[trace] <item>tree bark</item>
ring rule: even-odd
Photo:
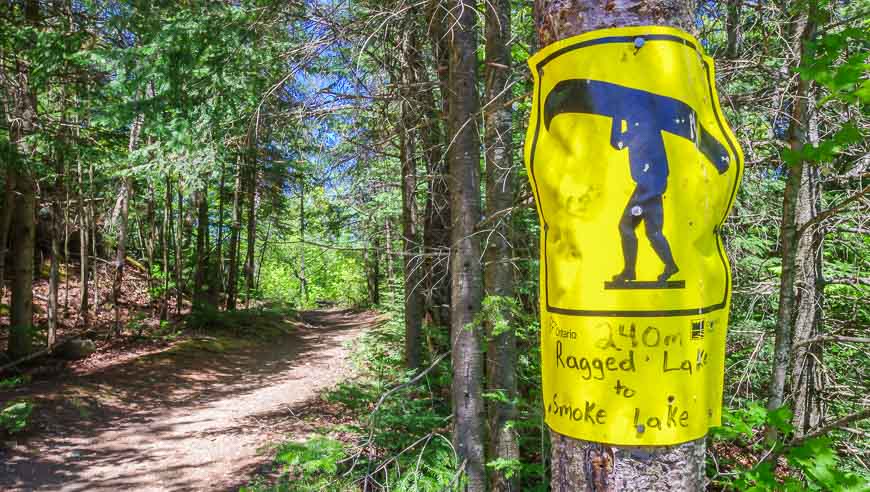
[[[254,282],[256,265],[255,260],[256,234],[256,202],[257,180],[256,157],[252,155],[248,171],[248,182],[247,241],[245,271],[245,282],[246,290],[245,299],[246,309],[250,304],[250,300],[254,290]]]
[[[22,170],[18,175],[16,188],[18,197],[12,227],[12,252],[11,261],[13,276],[11,287],[10,325],[9,329],[8,352],[12,360],[28,355],[32,351],[33,315],[33,300],[32,293],[35,235],[35,182],[29,170]]]
[[[71,224],[71,215],[72,201],[70,195],[69,188],[64,186],[65,197],[64,212],[63,235],[63,259],[65,264],[64,293],[64,315],[66,316],[69,312],[70,284],[70,275],[72,264],[69,245]],[[69,165],[64,171],[66,176],[69,172]]]
[[[183,302],[183,269],[184,229],[184,213],[182,187],[182,181],[179,177],[176,187],[177,212],[175,238],[175,274],[176,314],[180,315]]]
[[[194,307],[201,308],[207,304],[207,293],[205,288],[208,266],[208,203],[207,199],[208,191],[208,185],[203,183],[203,189],[197,192],[197,231],[196,254],[196,268],[194,282]]]
[[[742,34],[740,28],[740,18],[742,3],[743,0],[727,0],[726,7],[727,11],[726,16],[726,29],[727,41],[725,55],[728,59],[733,59],[738,56],[742,42]]]
[[[535,16],[539,45],[542,49],[556,41],[590,31],[604,28],[651,25],[672,26],[691,33],[694,29],[694,12],[695,2],[682,0],[535,0]]]
[[[171,180],[169,175],[166,175],[165,180],[164,207],[164,211],[162,227],[162,248],[163,278],[163,296],[160,316],[161,320],[167,320],[169,313],[170,278],[171,274],[170,263],[170,242],[172,226],[172,201]]]
[[[441,327],[449,327],[450,321],[450,227],[451,215],[446,152],[448,143],[446,139],[447,132],[441,123],[447,121],[449,113],[449,79],[448,75],[449,55],[448,39],[445,35],[445,25],[440,22],[432,22],[429,28],[431,45],[433,49],[432,55],[438,80],[440,107],[436,107],[436,99],[425,96],[428,107],[428,120],[422,129],[423,139],[427,146],[427,181],[428,193],[426,199],[423,238],[423,250],[425,254],[424,267],[426,273],[425,298],[425,310],[433,325]],[[432,0],[429,17],[433,19],[441,19],[445,14],[444,5],[438,0]]]
[[[804,161],[800,159],[789,167],[783,197],[780,243],[782,266],[779,293],[779,303],[775,334],[774,357],[769,397],[767,406],[769,410],[774,410],[783,405],[792,350],[792,324],[795,318],[795,301],[796,261],[799,238],[797,232],[797,219],[796,214],[801,184],[805,168]],[[808,139],[809,109],[808,98],[810,82],[800,77],[795,90],[793,108],[788,131],[788,142],[792,151],[799,152]],[[799,64],[804,57],[809,55],[808,46],[815,36],[816,26],[814,18],[815,2],[811,2],[800,39],[800,57],[794,63]],[[774,440],[777,436],[777,430],[771,427],[768,431],[768,440]]]
[[[147,274],[147,282],[150,290],[153,286],[153,274],[157,239],[156,212],[156,204],[154,182],[149,180],[148,191],[148,199],[146,205],[146,212],[147,234],[146,247],[147,265],[148,269]]]
[[[380,243],[378,235],[374,234],[371,240],[371,247],[366,250],[367,291],[368,295],[368,299],[370,306],[376,306],[380,304],[379,280],[380,280]]]
[[[480,238],[475,234],[475,226],[481,215],[480,194],[480,142],[477,122],[479,107],[477,88],[477,33],[475,3],[468,0],[453,0],[451,16],[445,19],[450,30],[450,133],[454,138],[449,160],[452,219],[452,262],[451,275],[452,293],[451,314],[452,372],[452,402],[454,421],[454,446],[460,462],[465,462],[467,490],[474,492],[486,490],[487,479],[484,461],[486,411],[482,395],[483,369],[481,331],[477,318],[482,302],[482,270],[480,260]]]
[[[17,173],[16,186],[17,201],[13,216],[11,235],[12,241],[12,270],[14,274],[11,289],[10,323],[7,352],[12,359],[25,356],[32,351],[33,316],[32,292],[35,233],[36,182],[33,175],[35,166],[30,165],[36,151],[26,139],[36,130],[38,114],[36,92],[30,84],[30,62],[16,57],[16,83],[12,96],[14,122],[10,129],[10,141],[15,146],[22,165]],[[24,4],[25,20],[35,28],[39,21],[39,3],[35,0],[27,0]]]
[[[551,471],[551,488],[556,491],[677,490],[702,490],[704,486],[704,470],[705,438],[673,446],[646,446],[640,447],[616,446],[573,439],[551,431],[552,454]],[[603,28],[651,25],[661,25],[675,27],[689,32],[693,30],[694,2],[678,0],[535,0],[535,17],[540,46],[544,47],[558,40]]]
[[[504,397],[489,403],[489,445],[488,460],[519,460],[518,435],[510,423],[518,417],[514,402],[517,396],[516,365],[516,339],[512,321],[512,311],[507,303],[513,301],[514,290],[511,257],[509,215],[496,222],[490,231],[482,231],[486,238],[484,280],[487,298],[498,303],[499,315],[509,327],[498,334],[493,331],[495,325],[491,320],[487,322],[488,345],[486,367],[488,392],[501,392]],[[510,4],[510,0],[493,0],[485,6],[486,31],[485,92],[485,135],[484,144],[486,159],[486,199],[485,216],[490,216],[510,207],[514,200],[515,174],[513,163],[511,91]],[[519,490],[519,473],[513,473],[510,479],[505,471],[493,470],[490,475],[491,490],[510,492]]]
[[[225,205],[224,200],[225,174],[225,165],[222,161],[220,178],[218,190],[218,227],[216,237],[216,255],[217,263],[215,272],[217,277],[216,281],[212,283],[210,290],[209,296],[216,307],[220,305],[219,300],[220,294],[225,288],[225,278],[223,248],[224,218]]]
[[[92,267],[93,295],[93,306],[95,311],[95,315],[99,314],[101,308],[100,293],[99,271],[98,252],[98,228],[96,212],[94,202],[95,196],[94,192],[95,188],[94,173],[95,164],[91,162],[88,168],[88,172],[89,184],[88,188],[90,197],[88,209],[89,216],[88,219],[91,230],[90,236],[91,238],[91,253],[93,257]]]
[[[274,216],[267,227],[266,233],[260,247],[259,259],[257,262],[258,266],[256,270],[255,288],[258,292],[260,288],[260,281],[262,270],[262,266],[265,260],[265,256],[267,251],[269,242],[273,228],[276,224],[277,220],[277,216]],[[266,219],[271,218],[267,216]]]
[[[824,385],[823,376],[823,345],[811,341],[821,336],[824,296],[823,253],[824,227],[820,224],[809,228],[799,237],[796,255],[796,314],[794,326],[794,349],[790,378],[794,410],[792,423],[795,429],[795,437],[800,438],[824,422],[825,404],[821,394]],[[818,166],[804,166],[798,198],[796,217],[798,231],[820,212],[821,199],[820,173]],[[809,126],[809,141],[814,144],[818,141],[814,115],[810,114],[808,118]]]
[[[0,221],[0,299],[2,299],[5,289],[5,281],[6,261],[10,239],[9,235],[11,223],[15,208],[16,184],[17,171],[15,163],[7,161],[6,166],[7,167],[4,194],[4,204]]]
[[[67,161],[66,157],[67,131],[61,131],[57,138],[55,154],[55,167],[56,175],[53,190],[53,196],[49,204],[51,215],[50,225],[51,229],[51,260],[49,280],[49,312],[47,340],[47,348],[52,349],[56,340],[59,317],[59,305],[58,292],[60,284],[59,267],[62,260],[66,262],[65,308],[68,308],[69,290],[69,256],[68,239],[69,207],[70,201],[65,182],[67,178]],[[66,121],[68,117],[66,110],[66,103],[67,97],[66,90],[61,90],[61,118]],[[61,209],[61,199],[66,200],[63,207],[66,211],[62,220]],[[61,252],[61,235],[63,235],[63,256]],[[63,228],[60,224],[63,219]]]
[[[680,445],[656,447],[648,446],[616,446],[573,439],[551,431],[552,456],[551,469],[551,490],[559,492],[592,491],[596,492],[637,491],[704,491],[705,482],[704,478],[705,452],[704,438]]]
[[[305,211],[305,183],[304,176],[300,174],[299,179],[300,184],[299,207],[299,226],[300,248],[299,278],[300,282],[300,296],[305,306],[309,301],[309,297],[306,273],[305,256],[305,234],[306,230]]]
[[[407,368],[417,370],[420,366],[423,301],[420,282],[420,263],[416,198],[417,178],[416,165],[417,161],[416,128],[419,118],[415,116],[420,109],[416,103],[417,74],[420,70],[419,53],[413,24],[406,28],[403,41],[402,92],[400,145],[402,205],[402,214],[404,298],[405,346],[405,364]],[[416,17],[414,8],[410,10],[409,16],[412,20]]]
[[[85,191],[83,170],[80,156],[77,159],[78,184],[79,204],[79,217],[80,247],[79,251],[80,259],[80,286],[79,290],[80,298],[80,302],[79,309],[82,322],[86,328],[89,324],[89,285],[88,281],[90,273],[89,262],[90,223],[89,218],[89,203],[87,203],[87,195]]]
[[[390,302],[394,303],[396,300],[394,281],[393,260],[392,228],[390,218],[386,217],[384,222],[385,224],[385,251],[387,267],[387,283],[390,293]]]
[[[229,246],[229,267],[227,283],[227,302],[226,309],[232,311],[236,309],[237,288],[238,278],[238,254],[240,238],[241,218],[241,157],[237,161],[236,172],[234,181],[232,211],[232,221]]]
[[[58,308],[59,272],[59,265],[61,260],[60,237],[61,231],[60,222],[60,207],[58,203],[61,195],[62,179],[62,173],[58,175],[55,185],[54,196],[50,201],[50,257],[49,289],[48,296],[48,319],[47,348],[51,349],[56,341],[57,331],[59,319]]]
[[[823,385],[822,362],[823,352],[821,344],[809,341],[819,337],[822,318],[823,288],[824,282],[822,275],[822,240],[824,233],[816,227],[799,238],[795,257],[796,263],[796,300],[793,343],[794,349],[790,378],[794,409],[793,422],[796,437],[800,437],[820,425],[824,417],[824,403],[820,395]],[[818,169],[814,166],[804,166],[803,176],[798,196],[797,215],[798,227],[814,217],[818,210],[820,193]]]

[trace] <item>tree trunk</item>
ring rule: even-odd
[[[207,199],[208,189],[208,185],[204,184],[202,189],[197,192],[196,202],[198,206],[197,219],[196,266],[194,282],[194,298],[193,303],[195,308],[201,308],[207,304],[207,299],[205,287],[208,267],[208,203]]]
[[[551,490],[559,492],[592,491],[596,492],[637,491],[704,491],[705,438],[675,446],[616,446],[573,439],[551,431],[552,458],[551,467]]]
[[[220,294],[225,288],[224,259],[223,252],[224,214],[225,209],[224,202],[225,172],[225,165],[222,161],[221,168],[221,172],[218,190],[218,226],[216,238],[216,257],[217,261],[216,272],[217,278],[215,282],[212,282],[209,294],[211,301],[216,306],[220,305],[219,300]]]
[[[817,227],[809,231],[799,238],[796,253],[796,315],[794,325],[794,351],[791,370],[791,388],[794,404],[793,424],[795,428],[795,435],[799,438],[822,423],[824,416],[824,402],[821,397],[823,370],[822,362],[823,352],[821,344],[809,341],[820,336],[820,327],[822,319],[822,312],[824,280],[822,276],[822,240],[825,233]],[[812,166],[804,166],[803,179],[798,193],[797,218],[799,226],[812,219],[818,211],[820,195],[818,167]]]
[[[61,251],[61,234],[67,230],[61,228],[61,200],[64,196],[64,182],[66,178],[66,162],[64,148],[66,141],[66,133],[62,131],[57,138],[54,157],[56,174],[52,194],[47,205],[50,213],[50,271],[49,275],[47,347],[50,351],[56,340],[59,317],[59,288],[60,284],[59,267],[62,260]],[[68,120],[65,107],[66,101],[66,93],[64,89],[61,93],[61,119]],[[67,206],[69,202],[67,194],[66,199]],[[63,243],[66,247],[66,239]],[[62,258],[68,258],[68,254]],[[69,270],[67,268],[67,279]]]
[[[88,220],[91,227],[91,231],[90,235],[91,239],[91,253],[93,257],[92,267],[93,293],[93,304],[95,311],[95,315],[99,314],[101,307],[100,290],[98,252],[98,227],[95,206],[95,192],[94,169],[95,165],[92,161],[88,168],[89,187],[88,185],[90,198],[88,209],[89,215]]]
[[[366,250],[367,291],[368,295],[368,299],[370,306],[376,306],[380,304],[379,282],[380,274],[380,264],[379,260],[380,254],[380,249],[379,238],[376,233],[371,240],[371,247]]]
[[[704,486],[704,470],[705,438],[673,446],[624,447],[584,441],[570,438],[551,431],[552,454],[551,471],[551,488],[556,491],[674,490],[702,490]],[[649,0],[537,0],[535,4],[535,17],[540,46],[544,47],[558,40],[603,28],[649,25],[671,26],[692,32],[694,3],[689,1],[667,0],[656,2]]]
[[[742,35],[740,29],[740,17],[742,2],[744,0],[727,0],[726,9],[727,9],[726,20],[726,26],[727,42],[725,56],[730,59],[735,59],[738,55],[741,47]]]
[[[128,232],[129,203],[130,199],[132,182],[129,176],[122,176],[117,205],[119,212],[117,243],[112,291],[112,299],[115,315],[115,334],[119,335],[121,331],[120,299],[126,258],[126,247]],[[144,116],[138,115],[132,122],[129,135],[128,153],[132,153],[136,149]]]
[[[415,105],[416,75],[419,71],[419,53],[413,26],[407,26],[403,42],[402,92],[400,145],[402,205],[402,214],[405,342],[405,366],[410,369],[419,369],[420,363],[423,302],[420,281],[420,258],[418,244],[416,194],[417,183],[416,162],[416,135],[415,128],[419,120],[415,115],[420,109]],[[414,8],[408,13],[411,20],[416,17]]]
[[[430,26],[430,43],[433,48],[433,58],[438,79],[440,108],[436,108],[436,99],[427,97],[429,120],[423,128],[423,138],[428,148],[427,156],[428,191],[426,202],[423,237],[425,258],[426,286],[426,311],[433,325],[443,327],[450,327],[450,275],[449,271],[450,229],[451,214],[446,156],[447,143],[445,138],[448,131],[440,124],[447,121],[449,112],[449,79],[448,75],[449,55],[449,41],[445,33],[446,26],[439,22],[432,22]],[[442,19],[446,11],[441,1],[433,0],[430,6],[429,18]]]
[[[16,185],[17,199],[13,216],[11,235],[13,247],[11,261],[14,276],[11,289],[10,324],[7,350],[10,357],[15,359],[28,355],[32,350],[33,318],[33,301],[32,293],[35,232],[36,181],[33,175],[35,168],[33,164],[35,150],[27,139],[36,129],[38,113],[36,92],[29,84],[30,65],[26,60],[15,59],[17,80],[12,99],[13,107],[11,116],[16,120],[10,131],[10,139],[22,161],[22,167],[17,173]],[[25,18],[34,28],[39,23],[39,3],[35,0],[27,0],[24,4]]]
[[[236,309],[237,286],[238,280],[238,252],[240,239],[241,217],[241,160],[240,157],[237,161],[236,172],[234,182],[232,210],[232,221],[229,248],[229,267],[227,283],[227,299],[226,309],[232,311]]]
[[[256,230],[256,210],[257,202],[256,198],[257,184],[256,158],[252,156],[249,166],[247,225],[247,241],[245,271],[245,284],[246,288],[245,301],[246,309],[250,304],[251,296],[253,295],[256,263],[255,264]]]
[[[65,290],[64,303],[64,313],[65,317],[69,313],[70,275],[72,265],[69,245],[70,235],[71,214],[72,202],[70,195],[69,188],[65,187],[64,221],[63,228],[63,257],[65,265],[64,292]],[[70,172],[67,167],[65,175]]]
[[[171,180],[169,175],[166,175],[165,180],[164,207],[164,211],[162,227],[162,243],[163,295],[160,319],[167,320],[169,315],[169,288],[171,275],[170,262],[170,242],[172,226],[172,201]]]
[[[50,232],[51,236],[50,243],[50,267],[48,301],[48,319],[47,348],[51,349],[56,341],[57,330],[59,318],[58,311],[59,266],[61,260],[60,241],[60,237],[61,228],[59,223],[60,217],[60,207],[57,202],[60,198],[60,183],[63,178],[59,175],[56,182],[55,191],[55,195],[51,201],[50,206]]]
[[[5,287],[5,275],[6,261],[10,239],[9,233],[16,202],[15,200],[16,192],[16,181],[17,173],[15,164],[11,162],[6,162],[6,176],[4,194],[4,204],[0,221],[0,300],[3,296]]]
[[[89,249],[90,233],[89,208],[90,204],[86,191],[84,181],[84,172],[82,164],[81,156],[77,155],[76,160],[77,164],[78,194],[79,198],[78,202],[80,246],[79,250],[80,262],[80,289],[79,287],[80,301],[79,309],[83,326],[87,327],[89,324],[89,297],[88,280],[90,272],[89,265]]]
[[[270,240],[273,227],[276,223],[277,217],[276,215],[269,223],[267,227],[266,233],[262,242],[260,250],[259,259],[257,262],[258,267],[256,271],[255,288],[259,292],[260,286],[260,281],[262,270],[262,266],[265,260],[269,240]]]
[[[396,299],[394,287],[393,255],[392,242],[392,231],[390,218],[388,216],[385,220],[385,251],[387,267],[387,283],[390,293],[390,302],[394,303]]]
[[[821,336],[824,296],[823,259],[822,249],[825,232],[820,224],[809,228],[799,237],[796,255],[796,315],[794,329],[794,351],[791,370],[791,388],[794,410],[792,422],[795,429],[795,436],[799,438],[817,427],[824,421],[825,405],[820,395],[824,385],[823,356],[822,344],[809,341]],[[814,218],[819,212],[821,200],[821,186],[818,166],[805,166],[798,196],[796,219],[799,228]],[[818,141],[815,119],[812,114],[809,119],[809,141],[814,144]]]
[[[79,223],[80,245],[79,251],[80,259],[80,285],[79,289],[80,299],[79,309],[82,322],[86,328],[89,324],[89,284],[88,280],[90,275],[89,260],[90,235],[89,204],[86,204],[87,197],[84,186],[83,171],[80,158],[78,160]]]
[[[796,274],[795,269],[799,238],[797,234],[797,219],[796,214],[801,184],[804,173],[804,162],[800,160],[789,166],[783,197],[780,242],[782,265],[779,293],[779,302],[777,322],[775,332],[774,358],[768,405],[768,410],[774,410],[783,405],[792,350],[792,324],[795,318],[795,286]],[[789,146],[793,152],[799,152],[808,139],[809,109],[808,98],[810,82],[801,78],[797,83],[788,133]],[[794,61],[797,65],[808,54],[808,45],[815,36],[816,26],[814,18],[815,2],[811,2],[800,40],[800,59]],[[768,440],[774,440],[778,434],[772,426],[768,431]]]
[[[494,332],[495,322],[487,320],[487,391],[500,393],[505,397],[489,402],[489,445],[488,460],[519,460],[518,436],[510,423],[518,417],[514,402],[517,396],[516,365],[516,339],[508,303],[513,301],[514,290],[511,257],[509,215],[496,222],[491,230],[482,232],[487,239],[485,251],[484,282],[487,298],[498,303],[499,313],[509,327],[499,333]],[[511,206],[514,200],[514,171],[512,159],[512,111],[509,103],[511,96],[510,9],[510,0],[493,0],[485,6],[486,30],[485,101],[486,209],[485,216],[490,216]],[[509,478],[505,471],[493,470],[490,475],[491,490],[510,492],[519,490],[518,472]]]
[[[32,292],[35,234],[35,183],[29,170],[23,170],[18,174],[16,188],[18,196],[12,226],[12,252],[11,261],[13,276],[11,287],[10,325],[9,329],[8,350],[9,355],[13,360],[28,355],[32,350],[33,318],[33,301]]]
[[[694,18],[695,2],[681,0],[535,0],[535,18],[539,47],[543,48],[559,40],[594,30],[612,27],[622,27],[651,25],[672,26],[691,33],[694,29]]]
[[[143,217],[140,213],[136,221],[136,234],[138,241],[138,251],[145,252],[147,257],[147,243],[145,228],[146,228]],[[147,280],[147,269],[142,273],[146,273],[146,282]]]
[[[476,319],[481,307],[482,297],[482,270],[480,260],[480,238],[475,234],[475,226],[481,215],[479,166],[480,144],[477,122],[479,107],[477,88],[477,35],[475,3],[468,0],[454,0],[452,7],[453,16],[445,19],[451,31],[450,60],[450,133],[454,138],[449,160],[452,219],[452,269],[451,273],[452,295],[451,313],[452,357],[452,402],[454,421],[453,441],[459,461],[465,463],[467,490],[474,492],[486,490],[487,479],[484,458],[486,412],[482,395],[483,383],[483,365],[480,327]]]
[[[175,239],[175,276],[176,284],[175,288],[176,300],[176,314],[180,315],[183,301],[183,258],[184,240],[183,236],[184,224],[184,210],[183,205],[182,182],[180,177],[176,186],[177,211]]]
[[[148,230],[146,243],[147,277],[147,281],[149,289],[153,288],[153,275],[157,238],[156,215],[156,204],[154,184],[153,181],[149,180],[148,191],[148,198],[146,206],[146,221]]]
[[[304,176],[300,175],[299,216],[300,256],[300,273],[299,277],[300,283],[300,295],[303,302],[307,305],[309,301],[308,287],[305,266],[305,234],[306,230],[305,213],[305,185]]]
[[[114,266],[114,271],[112,287],[112,301],[114,309],[114,330],[116,335],[120,335],[122,328],[120,310],[120,300],[123,281],[124,268],[126,261],[126,245],[128,233],[129,200],[130,192],[129,188],[131,185],[129,178],[123,177],[118,202],[120,209],[118,225],[117,245]]]

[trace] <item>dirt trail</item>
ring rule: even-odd
[[[263,446],[287,439],[289,434],[305,434],[308,428],[298,415],[315,402],[320,391],[336,383],[348,374],[346,343],[379,321],[375,314],[346,311],[315,311],[303,313],[292,334],[271,344],[224,351],[206,352],[198,357],[180,356],[175,357],[147,356],[73,379],[38,382],[15,396],[26,396],[36,402],[43,428],[25,442],[0,449],[0,490],[122,491],[237,490],[267,459]]]

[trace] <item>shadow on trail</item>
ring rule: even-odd
[[[19,390],[0,392],[0,402],[24,397],[35,404],[33,420],[36,426],[26,442],[0,447],[0,490],[214,490],[229,486],[245,467],[244,459],[226,455],[227,434],[257,440],[254,434],[273,424],[266,416],[291,414],[305,406],[305,396],[331,382],[324,375],[341,362],[333,360],[342,351],[335,348],[383,320],[377,313],[347,310],[309,311],[282,322],[292,324],[291,332],[274,341],[211,352],[208,345],[192,350],[164,350],[81,376],[69,376],[37,382]],[[217,467],[218,477],[209,477],[207,466]],[[238,462],[237,473],[226,466]]]

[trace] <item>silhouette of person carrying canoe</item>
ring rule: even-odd
[[[624,265],[623,270],[612,278],[614,283],[627,285],[636,280],[636,269],[638,248],[637,227],[643,221],[648,241],[665,267],[655,282],[662,284],[679,271],[663,229],[664,225],[663,196],[667,188],[669,165],[662,135],[663,131],[691,140],[721,175],[729,168],[729,157],[725,148],[697,120],[695,111],[685,103],[676,99],[641,90],[601,81],[586,79],[572,79],[559,82],[547,96],[544,109],[544,120],[547,130],[554,116],[564,113],[581,113],[612,117],[611,146],[620,151],[627,149],[631,176],[636,186],[618,222]]]

